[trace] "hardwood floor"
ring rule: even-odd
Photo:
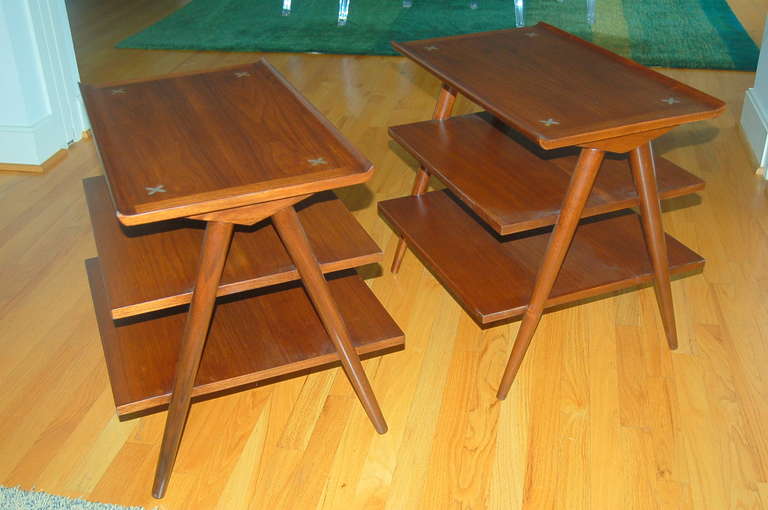
[[[375,164],[377,173],[369,184],[343,190],[339,195],[385,252],[385,264],[364,270],[372,289],[406,333],[406,350],[364,363],[389,425],[389,433],[377,436],[340,369],[325,371],[194,404],[166,498],[158,502],[149,496],[166,413],[121,422],[116,417],[82,261],[96,255],[80,179],[101,173],[92,142],[78,143],[63,164],[42,176],[0,174],[0,382],[0,484],[113,503],[170,509],[358,509],[488,508],[501,509],[768,509],[768,183],[758,177],[737,124],[745,89],[753,85],[753,73],[674,70],[664,72],[729,102],[721,118],[676,129],[655,143],[656,152],[705,179],[708,187],[697,196],[669,200],[663,220],[669,232],[708,259],[703,274],[673,282],[680,348],[669,352],[651,287],[546,313],[506,402],[496,401],[495,392],[520,322],[481,331],[409,251],[397,276],[387,270],[397,239],[376,213],[375,202],[409,192],[416,165],[387,135],[386,126],[430,118],[439,86],[434,79],[403,58],[270,54],[266,57]],[[69,10],[83,82],[99,82],[253,61],[257,54],[116,50],[113,43],[177,8],[174,0],[70,0]],[[730,0],[753,38],[761,36],[767,0]],[[455,113],[472,112],[473,106],[460,99]]]

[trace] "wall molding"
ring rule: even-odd
[[[27,173],[42,174],[47,172],[67,157],[69,149],[59,149],[56,153],[41,164],[37,165],[25,164],[0,163],[0,172]]]
[[[61,135],[61,126],[54,115],[50,114],[30,126],[0,126],[0,155],[13,155],[12,159],[0,157],[0,163],[34,165],[41,164],[57,151],[67,147],[71,139],[64,140]]]
[[[86,143],[90,140],[91,136],[90,130],[86,130],[81,135],[80,140],[71,144],[65,149],[60,149],[50,157],[42,163],[38,165],[24,164],[0,163],[0,172],[26,173],[43,174],[47,172],[57,165],[69,155],[69,151],[79,144]]]
[[[5,31],[7,42],[0,49],[4,62],[11,64],[2,71],[6,74],[0,87],[0,164],[5,168],[11,165],[16,172],[20,168],[43,168],[62,150],[81,138],[83,132],[89,127],[78,86],[79,79],[70,29],[64,0],[14,0],[8,3],[0,2],[0,29]],[[23,105],[15,110],[16,115],[3,115],[4,106]]]
[[[768,163],[768,53],[768,15],[767,17],[761,45],[761,50],[755,77],[754,87],[747,90],[745,95],[740,122],[742,131],[757,164],[756,172],[768,179],[768,172],[764,171]]]
[[[758,171],[768,166],[768,113],[760,98],[755,92],[755,88],[751,88],[746,91],[740,122],[742,130],[751,149],[758,167]]]

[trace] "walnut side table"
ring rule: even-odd
[[[105,357],[118,413],[124,416],[168,406],[168,415],[153,487],[154,497],[164,496],[192,398],[339,361],[377,432],[385,433],[387,426],[358,355],[378,355],[404,347],[404,335],[352,268],[381,260],[381,251],[329,189],[368,181],[374,168],[295,90],[264,60],[256,63],[213,71],[175,75],[155,79],[81,87],[106,175],[84,180],[99,258],[86,261]]]
[[[660,313],[670,348],[675,349],[677,341],[669,275],[686,273],[702,268],[705,260],[662,231],[660,200],[702,190],[704,182],[661,157],[654,160],[650,141],[678,125],[717,116],[724,109],[724,102],[544,23],[531,27],[393,44],[395,48],[444,82],[432,120],[390,128],[390,134],[421,163],[411,196],[380,202],[379,211],[401,237],[391,269],[397,272],[407,243],[476,321],[484,325],[523,315],[522,322],[497,395],[505,399],[545,308],[655,280]],[[449,118],[458,92],[484,108],[485,112]],[[430,175],[435,175],[451,190],[425,193]],[[639,205],[641,214],[599,216]]]

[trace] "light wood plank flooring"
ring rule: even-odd
[[[80,179],[101,173],[92,142],[77,143],[64,163],[44,176],[0,174],[0,484],[114,503],[171,509],[568,509],[768,509],[768,215],[767,183],[757,176],[737,124],[744,92],[754,82],[752,73],[672,70],[664,72],[726,100],[730,108],[718,119],[677,129],[658,141],[656,151],[707,180],[707,189],[697,197],[674,200],[666,205],[666,229],[709,259],[703,274],[673,283],[681,347],[673,354],[667,349],[651,287],[546,314],[509,398],[501,404],[493,396],[519,323],[481,331],[411,253],[397,276],[382,268],[365,268],[369,284],[407,334],[407,350],[364,363],[391,428],[385,436],[376,435],[338,368],[194,404],[166,499],[154,502],[150,489],[165,413],[122,422],[116,419],[82,261],[95,255]],[[369,185],[344,190],[339,194],[391,259],[396,239],[374,210],[376,201],[408,193],[415,163],[387,138],[386,126],[429,118],[439,84],[403,58],[270,54],[266,57],[372,160],[379,170]],[[180,3],[169,0],[71,0],[69,8],[83,81],[96,82],[228,65],[253,60],[256,54],[114,50],[114,43],[172,11]],[[761,36],[766,0],[730,0],[755,40]],[[471,111],[472,105],[461,101],[458,112]]]

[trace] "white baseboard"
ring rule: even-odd
[[[740,123],[743,131],[759,167],[766,167],[768,164],[768,111],[754,92],[754,89],[748,89],[746,93]]]
[[[69,140],[64,140],[61,133],[62,129],[54,116],[49,115],[31,126],[0,126],[0,163],[17,164],[40,165],[58,151],[67,148]]]
[[[0,59],[3,63],[0,84],[2,95],[0,109],[0,164],[13,165],[42,166],[59,151],[67,148],[68,144],[79,139],[88,125],[78,86],[79,81],[66,7],[64,0],[0,0]],[[11,109],[7,105],[22,106]]]

